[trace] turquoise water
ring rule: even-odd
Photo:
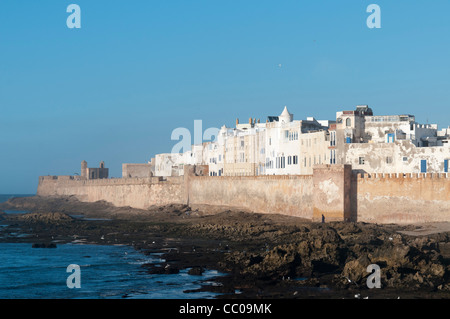
[[[178,274],[164,275],[155,275],[149,274],[140,266],[145,263],[157,263],[162,261],[158,253],[148,257],[129,246],[114,246],[71,244],[57,244],[57,248],[32,248],[32,243],[0,243],[0,299],[108,299],[121,298],[144,299],[190,299],[213,298],[218,294],[206,292],[184,293],[184,291],[198,288],[207,281],[221,274],[213,270],[206,270],[202,276],[189,275],[185,269]],[[81,288],[67,288],[66,280],[73,272],[67,272],[67,267],[71,264],[80,265],[80,276]],[[13,195],[0,195],[0,199],[6,200]]]

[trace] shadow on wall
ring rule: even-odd
[[[350,215],[348,221],[353,222],[357,222],[358,202],[357,198],[358,192],[357,172],[353,172],[352,175],[351,179],[350,196]]]

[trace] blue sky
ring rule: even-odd
[[[39,175],[67,175],[79,172],[81,160],[86,160],[94,168],[103,159],[112,176],[121,177],[121,164],[145,162],[157,153],[169,152],[176,142],[170,139],[172,131],[179,126],[193,130],[194,119],[203,119],[203,128],[233,126],[236,118],[246,121],[250,117],[265,119],[267,115],[278,115],[286,104],[296,120],[312,116],[321,119],[334,119],[336,111],[353,108],[358,104],[369,104],[377,115],[413,113],[419,123],[437,123],[441,128],[450,125],[450,32],[450,1],[381,1],[323,0],[319,1],[215,0],[156,0],[128,1],[45,0],[39,1],[1,0],[0,8],[0,193],[35,193]],[[66,27],[67,5],[77,3],[81,9],[81,29],[70,29]],[[366,7],[373,2],[381,7],[381,29],[368,29]]]

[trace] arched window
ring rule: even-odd
[[[352,119],[348,118],[346,120],[346,126],[351,126],[351,120]]]

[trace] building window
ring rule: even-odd
[[[335,132],[331,132],[330,140],[330,144],[331,146],[335,146]]]
[[[298,132],[290,132],[289,135],[289,139],[290,141],[294,140],[298,140]]]
[[[365,158],[363,157],[359,157],[359,163],[360,165],[364,165],[365,163]]]
[[[395,134],[393,133],[388,133],[387,136],[387,143],[393,143],[395,139]]]
[[[288,156],[288,165],[289,165],[293,164],[291,162],[292,157],[290,156]]]
[[[405,162],[408,161],[408,157],[403,157],[403,161]]]
[[[294,165],[298,164],[298,156],[293,156],[293,164],[296,164]]]
[[[351,126],[351,120],[352,119],[348,118],[346,120],[346,125],[347,127]]]
[[[387,164],[391,164],[393,162],[392,157],[388,157],[390,156],[386,157],[386,162]]]

